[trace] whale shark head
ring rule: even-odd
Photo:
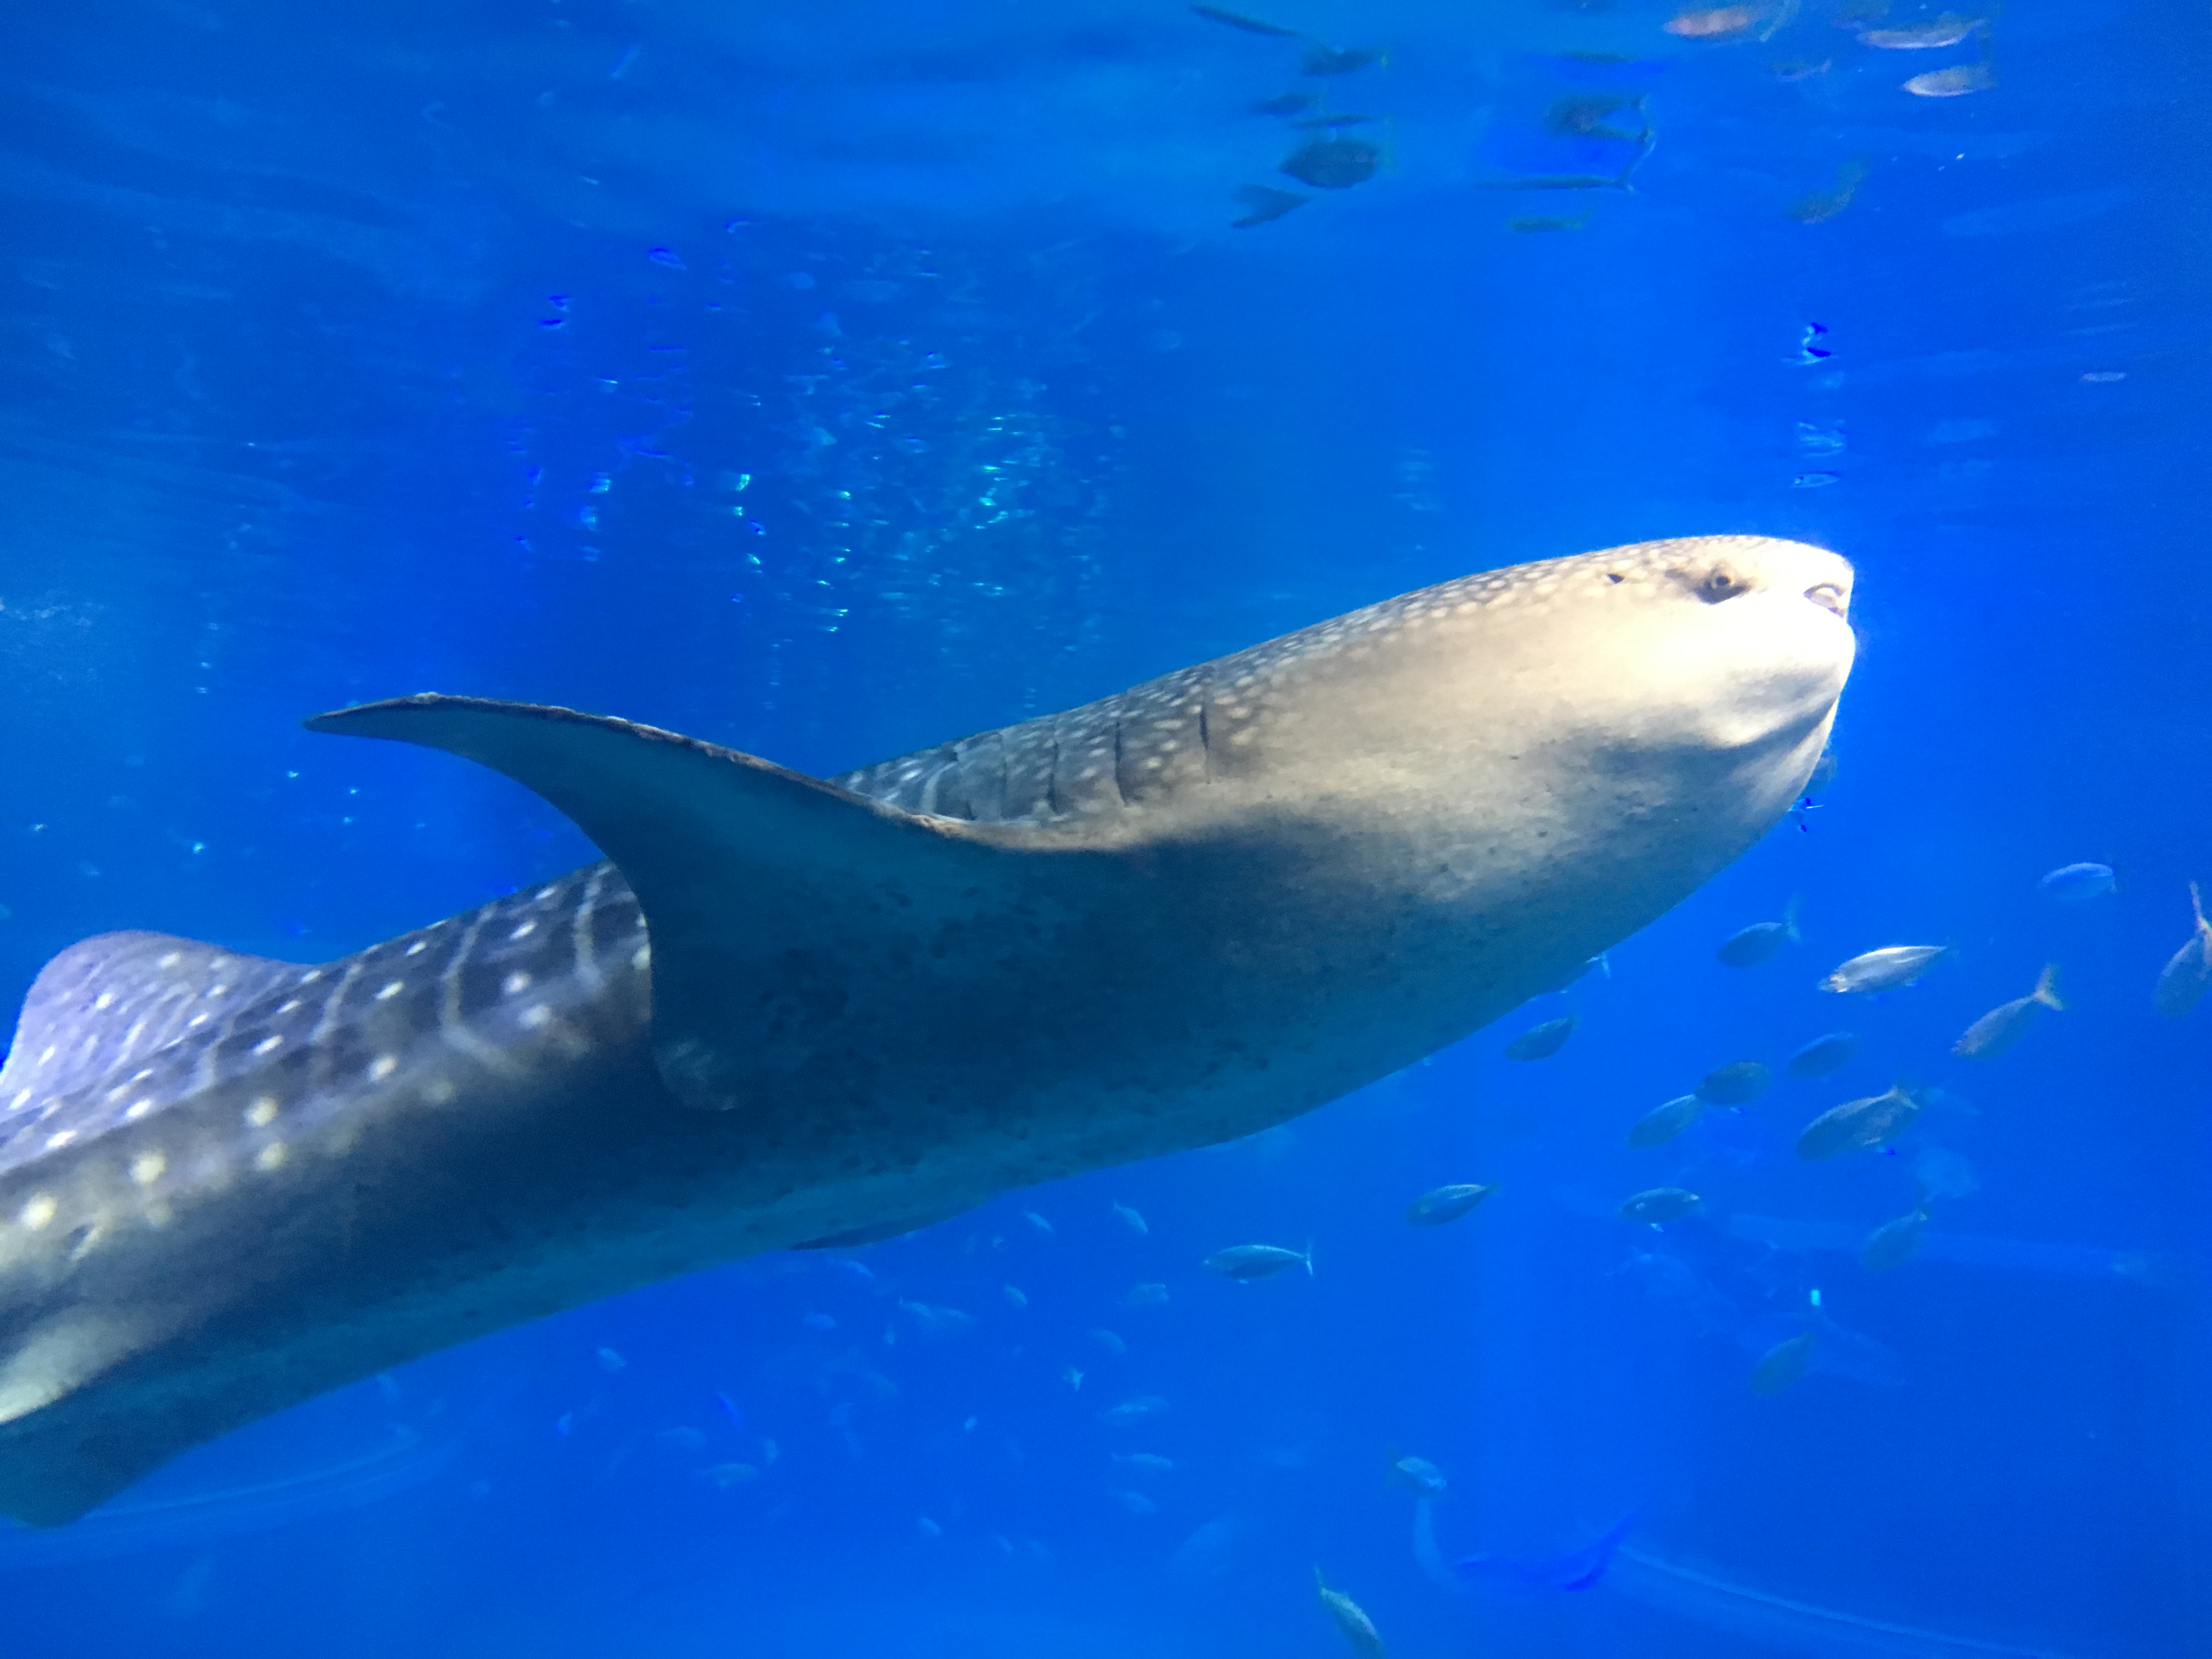
[[[1848,617],[1854,573],[1840,556],[1805,544],[1755,536],[1713,536],[1644,543],[1515,568],[1511,584],[1488,599],[1498,614],[1471,635],[1455,680],[1468,717],[1485,725],[1481,758],[1494,781],[1503,751],[1510,772],[1565,804],[1570,826],[1604,826],[1615,858],[1647,838],[1655,854],[1717,868],[1769,827],[1804,787],[1823,750],[1856,651]]]
[[[1700,749],[1723,752],[1799,746],[1811,732],[1824,733],[1854,660],[1855,641],[1848,619],[1854,572],[1840,556],[1803,544],[1762,537],[1723,536],[1662,541],[1571,561],[1590,621],[1571,620],[1583,659],[1573,683],[1593,717],[1613,720],[1646,741],[1677,740]]]
[[[1709,536],[1639,544],[1510,568],[1407,597],[1419,603],[1399,629],[1440,621],[1457,661],[1439,678],[1434,655],[1418,652],[1414,662],[1441,716],[1508,725],[1513,736],[1541,732],[1618,753],[1631,749],[1729,753],[1796,745],[1831,716],[1853,662],[1854,636],[1846,619],[1854,580],[1850,565],[1837,555],[1804,544],[1753,536]],[[1458,631],[1448,624],[1463,614],[1475,625]]]
[[[1456,817],[1477,798],[1505,819],[1547,825],[1547,839],[1610,834],[1623,816],[1706,821],[1697,858],[1723,863],[1780,814],[1814,768],[1854,658],[1850,565],[1834,553],[1790,540],[1732,535],[1654,541],[1481,573],[1399,598],[1272,642],[1215,665],[1216,695],[1209,710],[1227,768],[1266,770],[1279,798],[1396,800],[1394,814],[1440,809]],[[1249,749],[1234,749],[1246,726],[1255,728]]]

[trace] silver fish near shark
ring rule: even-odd
[[[1872,994],[1910,987],[1949,952],[1949,946],[1898,945],[1866,951],[1843,963],[1819,982],[1820,990],[1841,994]]]
[[[424,696],[317,717],[312,727],[443,749],[504,772],[567,812],[611,860],[323,965],[298,966],[155,934],[111,934],[64,951],[32,988],[0,1085],[0,1510],[37,1524],[69,1521],[186,1448],[340,1384],[459,1342],[672,1275],[769,1250],[891,1236],[1033,1182],[1254,1133],[1381,1078],[1501,1017],[1664,912],[1781,820],[1821,754],[1853,654],[1848,563],[1826,550],[1764,538],[1656,542],[1492,571],[1398,598],[1083,706],[820,781],[676,733],[559,708]]]

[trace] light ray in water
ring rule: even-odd
[[[65,1528],[38,1529],[0,1522],[0,1572],[106,1559],[258,1532],[380,1502],[432,1479],[450,1462],[461,1443],[454,1437],[430,1442],[415,1430],[395,1426],[374,1448],[355,1456],[263,1482],[156,1499],[127,1498],[100,1508]]]
[[[1605,1582],[1612,1589],[1636,1601],[1731,1635],[1743,1637],[1790,1654],[1809,1656],[1814,1659],[2067,1659],[2053,1650],[1958,1636],[1869,1618],[1777,1596],[1725,1581],[1637,1549],[1622,1547]]]

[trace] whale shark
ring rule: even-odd
[[[441,749],[506,774],[570,817],[607,860],[326,963],[289,963],[154,933],[111,933],[68,947],[30,988],[0,1080],[0,1506],[30,1524],[66,1523],[185,1449],[321,1392],[426,1353],[649,1282],[761,1252],[878,1239],[960,1212],[1012,1188],[1255,1133],[1376,1080],[1492,1021],[1668,910],[1782,818],[1820,757],[1853,655],[1850,566],[1833,552],[1769,538],[1722,536],[1658,541],[1495,569],[1391,599],[1090,703],[821,780],[675,732],[560,708],[423,694],[315,716],[310,728]]]

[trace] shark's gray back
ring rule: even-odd
[[[1273,696],[1284,675],[1357,653],[1381,638],[1437,617],[1486,607],[1508,594],[1528,595],[1531,568],[1564,571],[1594,556],[1579,556],[1540,567],[1476,574],[1392,599],[1079,706],[931,747],[835,775],[830,781],[841,787],[913,811],[981,823],[1053,823],[1095,818],[1125,807],[1156,805],[1231,772],[1249,769],[1252,744],[1267,722]]]

